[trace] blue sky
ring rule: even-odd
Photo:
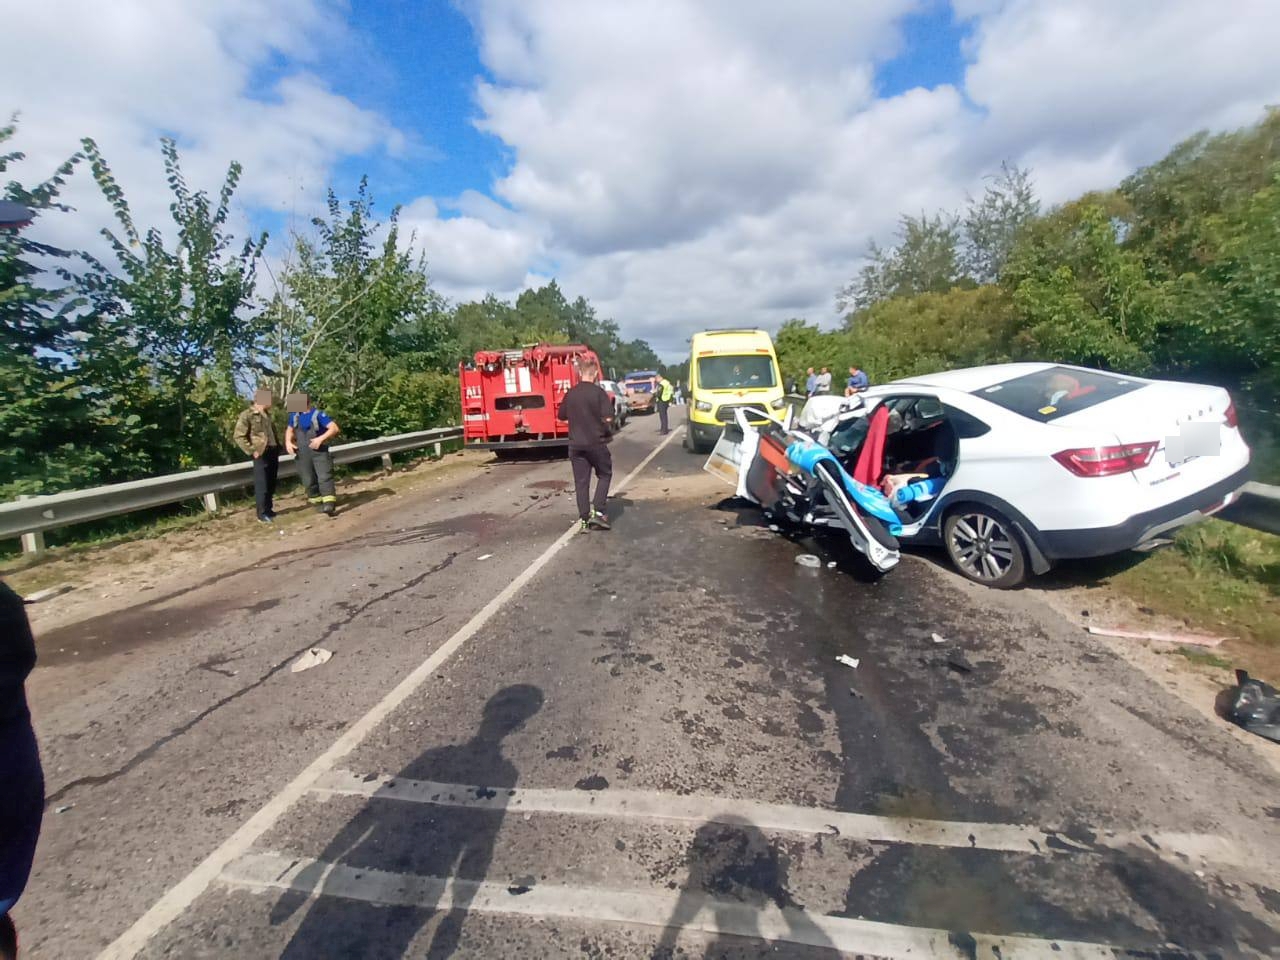
[[[1227,129],[1256,121],[1267,104],[1280,102],[1280,23],[1273,0],[1229,0],[1229,10],[1197,0],[659,0],[225,0],[213,4],[127,0],[19,0],[6,26],[25,40],[0,63],[0,107],[23,113],[18,143],[34,179],[72,153],[86,134],[98,140],[141,222],[166,228],[168,202],[156,140],[166,134],[178,137],[189,182],[213,191],[233,158],[245,167],[236,202],[237,229],[269,228],[282,251],[289,226],[305,231],[330,185],[345,199],[367,173],[379,212],[403,205],[401,238],[413,238],[441,292],[455,300],[514,295],[554,275],[570,296],[584,295],[630,337],[645,337],[670,359],[678,355],[692,330],[734,322],[773,328],[790,317],[836,323],[835,293],[863,264],[869,243],[892,244],[900,214],[957,209],[1006,160],[1029,168],[1046,205],[1111,185],[1198,129]],[[77,176],[65,192],[77,213],[38,224],[42,240],[103,252],[99,232],[112,216],[88,177]]]

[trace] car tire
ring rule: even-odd
[[[995,510],[978,504],[960,505],[948,513],[943,526],[944,546],[952,563],[961,574],[972,581],[998,589],[1009,589],[1019,585],[1026,579],[1027,567],[1026,551],[1013,524]]]

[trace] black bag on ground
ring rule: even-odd
[[[1228,719],[1248,731],[1273,741],[1280,742],[1280,691],[1265,682],[1250,678],[1245,670],[1236,670],[1237,685],[1228,710]]]

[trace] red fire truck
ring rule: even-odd
[[[465,446],[502,451],[568,445],[568,424],[556,420],[556,412],[565,393],[579,381],[575,360],[584,359],[599,362],[596,354],[586,345],[551,345],[543,343],[522,349],[478,351],[472,363],[462,363],[459,370]]]

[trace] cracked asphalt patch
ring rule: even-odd
[[[1275,831],[1257,831],[1257,797],[1274,795],[1278,782],[1243,745],[1166,697],[1154,683],[1044,610],[987,603],[911,556],[892,575],[866,583],[840,569],[801,570],[793,557],[830,548],[771,535],[751,510],[721,510],[725,490],[672,444],[629,489],[613,532],[579,536],[340,763],[365,784],[405,781],[471,785],[478,807],[309,792],[147,947],[145,956],[832,956],[839,952],[971,955],[1003,942],[1002,954],[1049,955],[1076,942],[1261,956],[1278,950]],[[183,599],[211,617],[181,639],[131,648],[77,669],[100,670],[101,683],[83,701],[50,707],[46,751],[65,784],[109,769],[260,676],[300,644],[324,636],[337,655],[320,669],[263,683],[193,725],[112,782],[81,789],[73,813],[53,819],[22,914],[31,956],[87,955],[113,937],[561,534],[571,515],[564,464],[512,464],[433,504],[412,504],[401,522],[353,536],[349,544],[234,578]],[[780,804],[805,822],[825,811],[867,815],[873,824],[972,825],[974,850],[789,829],[752,822],[750,803]],[[1109,833],[1186,835],[1220,842],[1250,862],[1102,842]],[[1045,827],[1044,850],[977,849],[979,837],[1008,824]],[[519,809],[520,790],[566,791],[585,811],[565,812]],[[614,445],[619,468],[633,466],[653,444],[640,420]],[[663,821],[663,797],[706,808],[706,822]],[[282,601],[249,613],[231,599],[251,583]],[[592,798],[613,798],[658,812],[626,817]],[[140,877],[136,891],[122,891],[118,876]],[[79,825],[111,824],[108,837]]]

